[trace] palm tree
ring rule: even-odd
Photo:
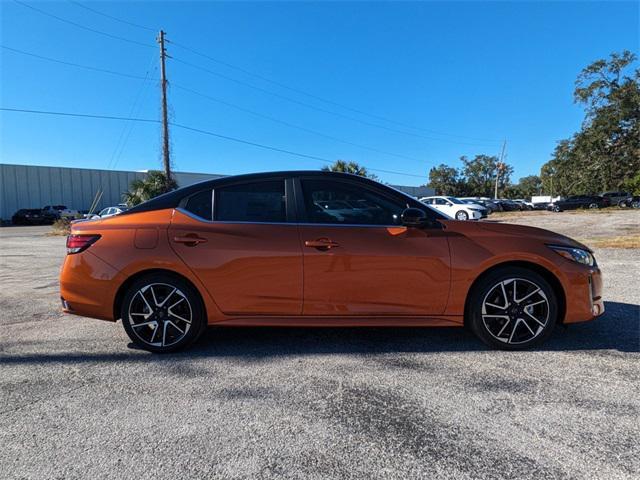
[[[144,179],[135,179],[130,184],[129,191],[123,193],[123,199],[130,207],[136,205],[162,194],[177,188],[177,184],[173,178],[168,182],[164,173],[160,171],[149,171]]]
[[[337,172],[354,174],[372,179],[378,179],[374,174],[369,173],[367,169],[363,166],[353,161],[347,162],[343,160],[337,160],[331,165],[322,167],[322,170],[325,171]]]

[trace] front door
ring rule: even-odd
[[[407,204],[397,197],[385,194],[385,189],[378,190],[363,187],[358,181],[301,178],[298,189],[303,200],[298,202],[299,208],[304,210],[299,228],[304,265],[304,300],[303,311],[305,315],[435,315],[443,313],[447,304],[450,282],[450,262],[447,238],[441,229],[406,228],[400,225],[400,217]]]
[[[212,195],[211,189],[193,195],[176,211],[169,230],[169,242],[180,257],[201,280],[222,312],[231,315],[300,315],[302,311],[302,258],[296,225],[288,214],[284,178],[235,184],[216,188]]]

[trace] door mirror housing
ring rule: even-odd
[[[429,222],[428,218],[426,214],[423,210],[416,208],[406,208],[402,213],[401,217],[402,225],[409,227],[422,227],[427,226]]]

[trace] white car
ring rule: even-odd
[[[92,216],[91,218],[94,219],[100,218],[104,218],[116,215],[128,210],[128,208],[119,204],[118,206],[108,207],[102,210],[97,214]]]
[[[456,220],[478,220],[487,216],[487,209],[479,205],[466,203],[454,197],[446,196],[421,197],[420,201]]]

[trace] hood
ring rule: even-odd
[[[447,229],[458,230],[457,223],[466,228],[473,228],[479,231],[491,232],[503,236],[524,237],[537,239],[544,243],[556,245],[574,247],[586,250],[592,252],[590,248],[583,244],[571,238],[561,234],[540,228],[513,224],[508,224],[488,222],[447,222]]]

